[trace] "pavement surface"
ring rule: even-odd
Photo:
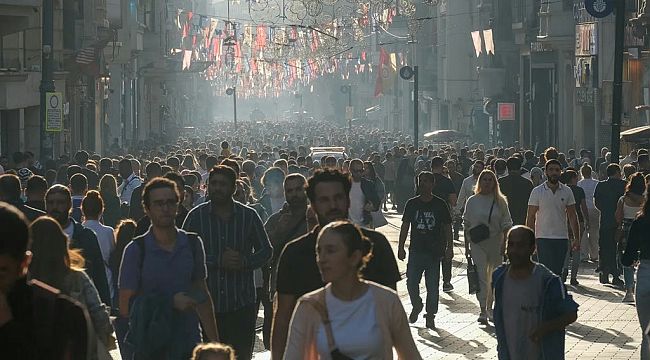
[[[607,285],[601,285],[595,272],[595,264],[581,263],[578,279],[580,283],[578,287],[568,286],[568,290],[580,306],[578,313],[578,320],[567,328],[566,341],[566,359],[604,359],[619,360],[640,358],[641,331],[634,305],[621,303],[624,292]],[[478,324],[479,305],[476,296],[468,294],[464,248],[462,240],[455,242],[455,251],[452,283],[455,289],[450,293],[440,292],[440,305],[436,320],[437,331],[426,329],[422,314],[417,322],[411,325],[411,332],[423,359],[497,359],[496,340],[493,327]],[[396,255],[401,216],[390,210],[386,216],[390,224],[378,229],[388,238]],[[253,360],[270,360],[270,352],[263,349],[261,330],[258,331]],[[411,311],[411,305],[406,288],[405,275],[398,285],[398,292],[407,314]],[[398,261],[400,271],[403,275],[406,270],[406,262]],[[424,278],[421,283],[422,298],[425,299]],[[116,360],[120,359],[118,350],[110,353]],[[257,324],[261,325],[263,312],[261,308]]]

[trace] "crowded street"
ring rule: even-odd
[[[425,359],[570,360],[650,360],[650,5],[641,0],[0,0],[0,360],[420,360]]]

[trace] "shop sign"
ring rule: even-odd
[[[498,103],[498,121],[514,121],[515,119],[515,103]]]
[[[553,50],[550,43],[546,42],[534,41],[536,42],[531,42],[530,49],[532,53],[550,52],[554,51]]]
[[[585,6],[585,10],[591,15],[596,18],[603,18],[607,16],[613,12],[614,6],[614,1],[618,0],[585,0],[584,4]]]

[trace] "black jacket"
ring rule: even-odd
[[[80,249],[85,260],[85,264],[86,272],[92,280],[99,293],[102,302],[109,306],[112,306],[104,262],[98,240],[94,232],[90,229],[77,222],[73,219],[69,219],[74,223],[74,230],[70,246],[71,248]]]

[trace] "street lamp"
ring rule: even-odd
[[[343,93],[348,95],[348,105],[346,109],[346,117],[348,121],[348,126],[350,134],[352,130],[352,118],[353,116],[352,99],[351,84],[347,84],[340,87],[340,91]]]
[[[235,130],[237,127],[237,100],[236,87],[230,87],[232,88],[227,88],[226,93],[228,95],[232,95],[233,97],[233,106],[234,120],[234,124]]]
[[[414,144],[417,149],[418,145],[418,138],[419,116],[419,99],[418,94],[419,90],[418,77],[418,66],[405,66],[400,69],[400,77],[406,80],[414,79],[413,98],[413,102],[414,110],[413,114],[414,126]]]

